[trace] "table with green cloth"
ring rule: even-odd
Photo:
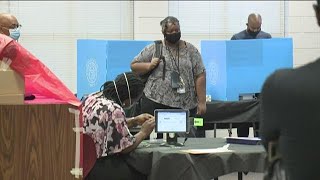
[[[149,180],[207,180],[219,177],[220,176],[235,172],[263,172],[266,161],[266,154],[262,145],[254,145],[230,144],[228,148],[229,152],[219,152],[203,154],[192,154],[182,151],[184,150],[197,149],[209,149],[220,148],[227,145],[225,138],[189,138],[183,147],[166,147],[160,146],[160,143],[151,143],[147,140],[143,141],[136,150],[130,153],[127,158],[127,163],[140,172],[147,175]],[[178,142],[183,142],[185,138],[178,138]]]

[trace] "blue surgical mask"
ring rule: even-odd
[[[9,35],[12,39],[17,40],[19,39],[20,35],[20,28],[19,27],[14,29],[9,29],[9,31],[10,35]]]

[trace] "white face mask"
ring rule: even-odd
[[[9,29],[9,31],[10,35],[9,35],[12,39],[17,40],[19,39],[20,35],[20,27],[18,27],[14,29]]]

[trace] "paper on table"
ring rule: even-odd
[[[233,150],[229,150],[228,148],[230,144],[227,144],[222,147],[210,149],[194,149],[180,150],[183,152],[191,154],[205,154],[218,153],[229,152],[233,152]]]

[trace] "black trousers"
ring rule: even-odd
[[[249,132],[250,124],[246,123],[243,123],[239,125],[237,129],[237,133],[238,137],[247,137],[249,136]]]
[[[157,109],[179,109],[179,108],[167,106],[153,101],[149,99],[144,95],[143,96],[140,101],[141,109],[141,113],[148,113],[152,115],[154,115],[154,110]],[[191,128],[189,137],[205,137],[205,132],[204,127],[198,127],[195,129]],[[189,109],[189,116],[192,117],[197,117],[196,113],[197,109],[198,108],[192,108],[194,109]],[[157,134],[158,138],[162,138],[162,134]]]
[[[126,163],[124,155],[109,155],[111,156],[104,157],[97,159],[97,160],[90,172],[85,179],[86,180],[138,180],[147,180],[147,176],[137,171]]]
[[[238,137],[248,137],[249,135],[249,129],[252,125],[253,127],[253,123],[242,123],[238,125],[237,129],[237,133]],[[259,130],[259,123],[254,123],[254,137],[259,137],[258,128]]]

